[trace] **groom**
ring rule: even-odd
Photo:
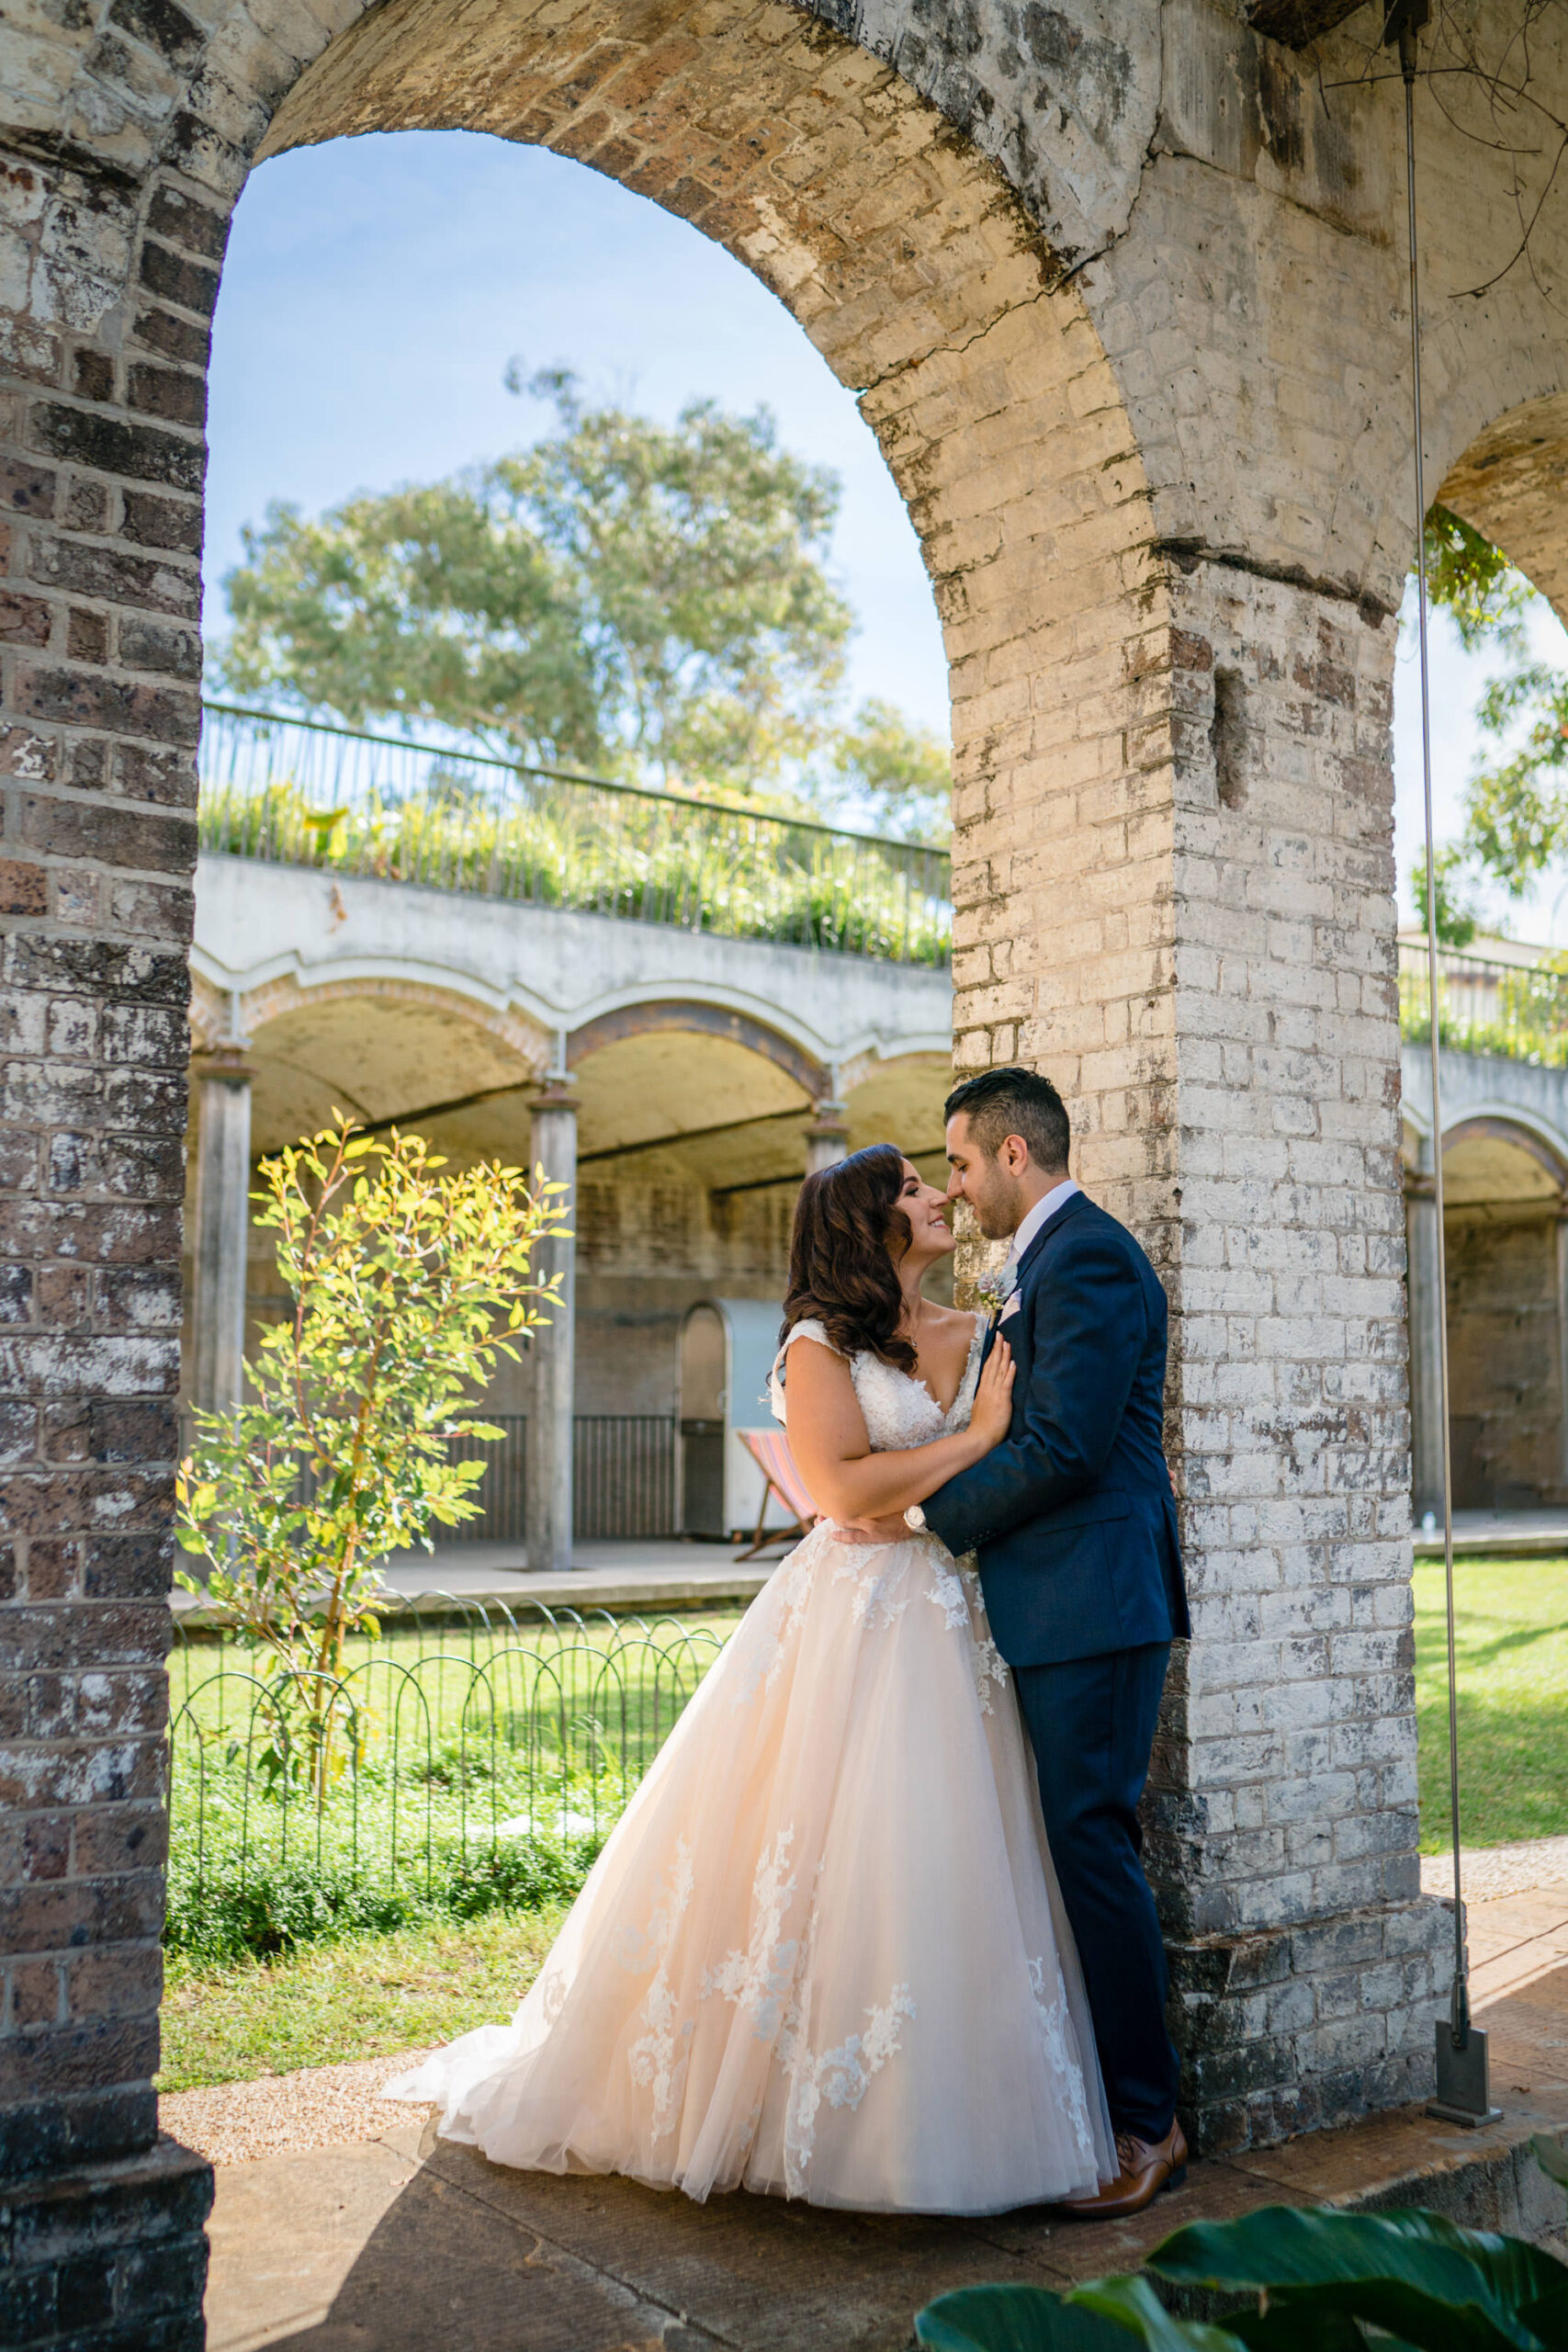
[[[1013,1673],[1035,1756],[1050,1849],[1083,1969],[1121,2165],[1119,2179],[1065,2209],[1086,2220],[1135,2213],[1183,2173],[1188,2150],[1175,2114],[1179,2064],[1164,2027],[1167,1966],[1155,1904],[1142,1868],[1136,1808],[1145,1783],[1171,1639],[1190,1634],[1171,1488],[1161,1442],[1167,1351],[1167,1297],[1137,1241],[1068,1179],[1069,1117],[1051,1080],[1014,1066],[959,1084],[944,1104],[951,1193],[968,1200],[987,1238],[1012,1237],[998,1323],[1017,1363],[1010,1437],[905,1515],[912,1527],[930,1527],[956,1555],[976,1548],[990,1628]]]

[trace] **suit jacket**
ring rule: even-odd
[[[1125,1228],[1080,1193],[1049,1218],[1019,1263],[1018,1309],[1001,1326],[1018,1364],[1010,1437],[981,1461],[947,1482],[924,1505],[926,1522],[957,1555],[976,1549],[991,1629],[1004,1658],[1017,1667],[1062,1662],[1190,1634],[1176,1513],[1161,1440],[1168,1329],[1166,1295],[1145,1253]]]

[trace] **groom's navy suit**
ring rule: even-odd
[[[976,1549],[991,1630],[1013,1673],[1034,1751],[1050,1849],[1080,1956],[1113,2125],[1151,2142],[1164,2138],[1173,2117],[1179,2066],[1163,2023],[1168,1975],[1157,1918],[1142,1866],[1136,1810],[1145,1777],[1171,1639],[1190,1633],[1175,1510],[1161,1441],[1168,1336],[1167,1297],[1134,1237],[1080,1192],[1049,1216],[1018,1262],[1018,1306],[1001,1326],[1018,1366],[1010,1438],[926,1500],[925,1522],[956,1555]]]

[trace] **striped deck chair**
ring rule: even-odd
[[[807,1535],[819,1514],[792,1457],[785,1434],[781,1429],[740,1428],[734,1432],[760,1467],[764,1483],[756,1532],[750,1548],[735,1556],[741,1561],[757,1557],[769,1544],[782,1540],[792,1544]],[[795,1530],[764,1529],[770,1494],[776,1494],[785,1510],[795,1516]]]

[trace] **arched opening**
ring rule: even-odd
[[[1568,1298],[1564,1293],[1563,1243],[1568,1181],[1568,1139],[1503,1111],[1459,1108],[1446,1127],[1443,1152],[1452,1503],[1456,1512],[1492,1516],[1545,1510],[1568,1500]],[[1410,1261],[1416,1514],[1418,1520],[1440,1510],[1441,1466],[1429,1397],[1435,1295],[1430,1240],[1423,1222],[1434,1220],[1429,1138],[1406,1125],[1407,1207],[1411,1224]]]
[[[1511,909],[1506,887],[1529,876],[1475,862],[1466,773],[1502,765],[1519,747],[1530,716],[1500,731],[1483,732],[1466,708],[1456,746],[1438,741],[1437,833],[1471,860],[1469,923],[1450,932],[1439,955],[1452,1498],[1456,1510],[1494,1516],[1557,1507],[1568,1494],[1568,1386],[1561,1239],[1568,1153],[1568,1016],[1550,936],[1555,884]],[[1499,550],[1561,618],[1568,591],[1568,544],[1560,490],[1568,461],[1568,409],[1560,391],[1532,398],[1529,364],[1516,372],[1517,401],[1475,427],[1481,387],[1447,386],[1443,406],[1473,437],[1443,474],[1436,503]],[[1423,941],[1402,933],[1401,973],[1415,1506],[1418,1521],[1439,1511],[1442,1480],[1437,1396],[1429,996]],[[1465,665],[1472,697],[1526,656],[1499,634],[1483,635]],[[1526,613],[1530,659],[1551,662],[1553,652]],[[1509,839],[1506,791],[1493,816],[1500,842]],[[1455,922],[1439,897],[1439,927]]]
[[[806,17],[767,17],[765,96],[758,78],[758,26],[679,28],[604,5],[563,30],[520,10],[457,43],[443,9],[421,5],[355,22],[299,75],[272,119],[258,157],[356,133],[457,126],[555,149],[664,204],[725,248],[778,295],[860,403],[906,500],[938,592],[952,667],[957,775],[991,775],[1020,755],[1033,768],[1058,729],[1079,734],[1072,704],[1026,683],[1082,637],[1082,575],[1071,621],[1050,576],[1075,567],[1065,536],[1110,499],[1119,520],[1084,550],[1091,594],[1123,595],[1113,547],[1135,524],[1140,476],[1130,458],[1107,479],[1107,453],[1124,445],[1114,399],[1091,381],[1098,349],[1075,296],[1050,291],[1050,254],[1005,185],[903,81]],[[377,1122],[417,1117],[448,1150],[517,1154],[531,1087],[549,1069],[570,1074],[576,1139],[576,1412],[674,1417],[675,1327],[701,1287],[775,1299],[782,1287],[793,1192],[807,1156],[892,1134],[937,1169],[950,1023],[932,999],[914,1018],[875,997],[812,1025],[790,975],[728,979],[661,994],[656,977],[604,971],[596,1003],[553,981],[544,929],[507,974],[485,967],[486,1020],[435,1003],[440,963],[471,957],[456,938],[389,960],[367,936],[357,884],[331,891],[342,981],[320,966],[286,1002],[292,975],[270,971],[298,951],[255,939],[254,913],[233,909],[257,987],[285,991],[257,1038],[253,1094],[258,1144],[276,1141],[275,1093],[319,1120],[333,1099]],[[1066,475],[1046,503],[1019,503],[1018,457],[1044,433],[1059,435]],[[970,1059],[1015,1047],[1005,988],[991,991]],[[988,801],[976,790],[960,814],[983,839]],[[231,1115],[232,1073],[202,1091]],[[362,984],[371,998],[365,1037],[354,1034]],[[526,1377],[503,1405],[525,1411]],[[1100,1123],[1089,1120],[1083,1153],[1092,1159]],[[983,897],[997,884],[972,865]]]

